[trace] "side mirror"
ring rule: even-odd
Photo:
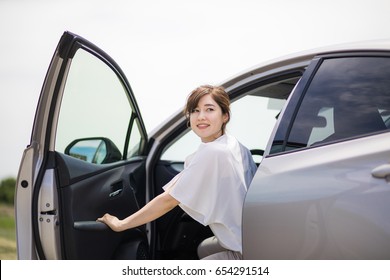
[[[65,154],[91,163],[100,164],[110,163],[118,161],[122,159],[122,156],[120,151],[110,139],[102,137],[96,137],[90,138],[77,139],[73,141],[67,146],[65,150]]]

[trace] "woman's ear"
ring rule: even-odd
[[[230,114],[229,113],[225,113],[223,116],[223,123],[225,124],[229,121],[230,117]]]

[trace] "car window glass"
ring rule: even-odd
[[[235,136],[239,141],[249,149],[250,149],[254,157],[256,163],[260,163],[264,151],[268,142],[271,133],[275,125],[278,116],[285,102],[285,100],[249,94],[235,102],[231,104],[231,110],[232,116],[228,128],[228,132]]]
[[[184,162],[185,158],[192,153],[196,151],[197,148],[200,143],[200,140],[198,136],[190,130],[188,129],[181,135],[169,144],[165,149],[162,154],[161,159],[176,162]]]
[[[320,66],[306,92],[292,127],[287,143],[286,150],[301,148],[364,135],[389,129],[390,95],[390,59],[385,57],[349,57],[345,58],[325,59]]]
[[[93,163],[105,163],[102,152],[115,154],[115,157],[110,159],[111,162],[116,161],[121,159],[124,153],[126,147],[133,148],[138,146],[136,142],[140,140],[138,128],[135,124],[133,127],[132,136],[130,139],[131,143],[126,143],[127,134],[132,113],[132,109],[129,101],[128,94],[116,74],[112,71],[110,67],[93,55],[81,49],[79,49],[72,60],[66,83],[62,100],[57,129],[55,146],[57,151],[63,153],[70,148],[68,145],[77,139],[85,139],[75,144],[78,148],[80,154],[96,153],[90,157],[98,156],[99,160]],[[92,147],[87,145],[88,139],[101,140],[107,150],[97,150]],[[91,158],[87,155],[79,155],[78,158]],[[132,154],[138,154],[133,149]]]

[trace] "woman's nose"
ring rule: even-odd
[[[204,119],[205,117],[205,112],[203,111],[199,111],[198,118],[200,120]]]

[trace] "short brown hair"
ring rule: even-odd
[[[218,104],[221,109],[223,114],[228,114],[228,120],[223,124],[222,129],[222,134],[224,134],[226,125],[230,119],[230,99],[227,93],[223,87],[219,86],[206,85],[202,85],[193,90],[188,97],[186,105],[184,109],[184,113],[188,121],[190,117],[191,112],[197,107],[200,99],[204,96],[208,94],[212,97],[214,101]]]

